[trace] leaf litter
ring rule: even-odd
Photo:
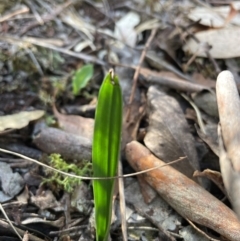
[[[138,179],[127,177],[124,182],[127,210],[131,210],[125,221],[129,229],[121,236],[120,226],[121,220],[117,197],[114,210],[115,218],[112,226],[111,235],[112,240],[124,240],[127,232],[127,240],[207,240],[240,240],[239,223],[229,203],[221,201],[227,198],[233,206],[233,210],[239,215],[239,203],[232,188],[238,187],[239,179],[237,155],[238,138],[233,138],[237,133],[238,100],[237,83],[235,91],[231,89],[228,96],[223,83],[217,85],[217,97],[215,93],[216,78],[220,71],[227,69],[233,72],[236,82],[239,78],[239,1],[223,4],[219,3],[191,1],[134,1],[130,3],[115,1],[55,1],[6,1],[0,4],[0,47],[0,119],[1,135],[0,146],[36,159],[50,166],[48,154],[59,153],[67,163],[81,166],[84,161],[91,161],[91,143],[97,94],[103,77],[110,67],[114,67],[119,77],[123,91],[124,107],[122,146],[122,154],[123,174],[142,170],[159,162],[167,163],[184,156],[188,158],[165,168],[142,174]],[[11,221],[26,226],[18,226],[17,230],[22,237],[27,231],[30,240],[94,240],[94,228],[91,183],[83,181],[70,193],[63,189],[56,189],[53,185],[41,182],[47,175],[46,170],[35,164],[25,163],[9,154],[1,153],[0,162],[1,195],[4,208]],[[4,222],[2,215],[0,221],[1,230],[7,230],[8,238],[14,237],[11,227]],[[90,68],[83,76],[80,69],[75,75],[75,80],[70,77],[81,66]],[[200,118],[204,126],[205,134],[199,128]],[[230,224],[221,228],[222,222],[217,224],[218,219]],[[189,190],[185,189],[181,182],[189,184]],[[221,125],[217,135],[217,124],[220,118]],[[27,195],[22,203],[20,198],[22,194]],[[141,231],[134,233],[132,226]],[[231,126],[226,125],[229,121],[233,122]],[[229,115],[227,107],[232,108]],[[1,231],[0,236],[6,235]]]

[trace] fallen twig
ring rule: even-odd
[[[135,90],[136,90],[137,82],[140,71],[141,66],[143,61],[144,61],[145,56],[148,49],[157,31],[157,28],[156,28],[151,31],[151,34],[146,43],[141,55],[139,63],[135,71],[135,73],[133,79],[133,83],[131,93],[128,104],[128,110],[126,116],[126,121],[128,122],[130,117],[131,111],[131,105],[134,98]]]

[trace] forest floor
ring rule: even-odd
[[[71,0],[10,0],[0,2],[0,135],[0,240],[66,241],[95,240],[93,195],[91,181],[68,177],[58,173],[49,167],[80,176],[91,177],[91,151],[95,109],[99,88],[106,73],[112,68],[119,77],[123,93],[124,109],[121,152],[122,171],[118,175],[129,174],[174,161],[164,168],[141,175],[123,178],[124,191],[115,190],[111,234],[111,240],[141,240],[145,241],[176,240],[240,240],[240,225],[233,212],[230,200],[223,184],[219,161],[227,144],[221,145],[218,131],[220,97],[216,95],[216,80],[220,71],[229,70],[234,77],[238,91],[240,87],[240,47],[239,43],[240,29],[240,2],[223,1],[179,0],[162,1],[150,0],[117,1]],[[231,127],[232,133],[238,133],[237,120]],[[229,95],[228,104],[239,102]],[[229,121],[233,117],[229,115],[219,119]],[[120,203],[126,202],[126,209],[119,209]],[[237,117],[240,110],[234,109]],[[223,127],[223,138],[226,142],[225,134]],[[122,222],[127,225],[121,228]]]

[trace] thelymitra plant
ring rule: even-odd
[[[118,78],[111,69],[104,79],[99,91],[98,102],[95,115],[95,121],[92,152],[93,171],[94,177],[112,177],[116,176],[119,157],[121,138],[122,116],[122,93]],[[96,235],[97,241],[107,241],[108,239],[111,221],[112,207],[112,201],[115,179],[109,179],[105,180],[94,180],[93,184],[95,211]]]

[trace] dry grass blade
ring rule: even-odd
[[[120,208],[121,212],[121,224],[123,239],[123,241],[127,241],[127,229],[126,212],[125,194],[124,191],[124,184],[123,179],[120,179],[118,180],[119,190]],[[121,175],[122,175],[122,164],[119,160],[118,165],[118,174]]]
[[[32,158],[30,158],[24,155],[14,152],[0,148],[0,152],[7,153],[12,155],[17,156],[24,159],[32,162],[49,169],[53,171],[55,171],[61,174],[66,176],[80,179],[85,180],[101,180],[114,179],[130,177],[135,176],[148,172],[152,171],[159,168],[165,167],[165,166],[173,164],[185,159],[187,157],[182,157],[174,161],[167,163],[162,164],[164,165],[159,165],[136,173],[119,176],[109,177],[94,177],[78,176],[73,174],[58,170],[54,168]]]
[[[204,124],[202,118],[201,113],[198,108],[192,100],[191,102],[191,100],[188,96],[183,93],[182,94],[181,93],[182,97],[186,99],[190,104],[193,108],[195,110],[199,126],[200,126],[201,131],[205,134],[206,134],[206,132]]]
[[[14,37],[7,35],[9,36],[4,35],[6,36],[0,36],[0,40],[4,41],[17,46],[21,45],[26,48],[32,45],[34,45],[49,49],[68,55],[74,57],[87,61],[101,65],[105,65],[105,62],[93,56],[88,55],[83,53],[77,53],[73,51],[58,47],[55,46],[41,41],[41,39],[33,38],[29,37],[19,38]]]
[[[0,18],[0,23],[8,20],[15,16],[19,15],[20,14],[28,13],[29,12],[29,8],[25,7],[23,7],[19,9],[6,15],[5,15]]]
[[[6,222],[2,220],[0,220],[0,227],[4,229],[9,230],[10,228],[10,224],[9,224]],[[37,237],[37,236],[30,234],[28,234],[29,239],[32,241],[45,241],[42,239]],[[15,227],[17,228],[15,228],[18,233],[23,236],[25,235],[25,232],[19,228]],[[22,241],[22,238],[21,239]]]
[[[1,204],[0,202],[0,209],[4,216],[7,220],[9,224],[16,234],[20,239],[21,241],[23,239],[19,233],[13,225],[11,221],[8,217],[6,213]]]

